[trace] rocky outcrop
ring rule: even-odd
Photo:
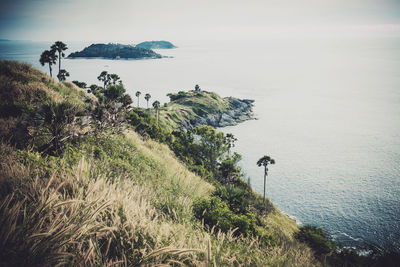
[[[181,123],[181,128],[188,130],[198,126],[204,125],[208,125],[216,128],[220,127],[233,126],[244,121],[249,120],[255,119],[252,109],[254,104],[254,100],[244,99],[243,100],[232,97],[229,97],[230,108],[226,111],[215,114],[206,114]]]

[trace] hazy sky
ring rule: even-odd
[[[57,39],[72,41],[134,41],[168,39],[173,40],[229,39],[274,36],[352,34],[380,33],[385,34],[400,34],[400,0],[260,0],[120,0],[0,0],[0,38],[12,39],[52,41]]]

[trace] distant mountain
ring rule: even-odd
[[[171,42],[165,41],[147,41],[140,43],[135,46],[138,47],[152,49],[168,49],[177,48]]]
[[[160,54],[156,53],[150,49],[132,46],[133,45],[114,44],[108,43],[110,44],[93,44],[85,48],[81,51],[72,53],[67,58],[72,58],[87,57],[85,58],[99,57],[111,59],[117,59],[122,58],[127,59],[132,58],[130,59],[153,58],[159,58],[163,57]]]
[[[0,39],[0,42],[10,42],[12,40],[4,39]]]

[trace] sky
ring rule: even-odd
[[[56,40],[81,41],[124,41],[137,42],[145,40],[198,40],[260,38],[275,36],[311,36],[369,34],[400,35],[400,0],[260,0],[98,0],[0,0],[0,39],[48,41]]]

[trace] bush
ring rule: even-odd
[[[190,93],[182,91],[180,91],[176,94],[172,93],[167,94],[167,95],[170,99],[170,101],[174,101],[179,99],[184,98],[191,95],[190,94]]]
[[[300,227],[300,231],[295,234],[295,236],[298,240],[307,244],[314,250],[317,255],[317,256],[321,256],[325,254],[327,254],[335,250],[336,245],[330,240],[328,236],[322,228],[323,227],[319,227],[308,225]]]
[[[256,231],[256,219],[254,214],[249,212],[242,214],[236,214],[228,208],[230,207],[218,197],[214,196],[208,199],[201,199],[193,203],[193,207],[194,213],[197,218],[204,220],[204,224],[210,227],[214,227],[218,230],[221,230],[222,232],[226,232],[231,229],[238,228],[236,232],[237,235],[242,234],[245,236],[255,235]]]
[[[126,90],[122,84],[117,84],[119,85],[111,85],[104,89],[103,93],[106,98],[111,101],[114,101],[118,99],[124,95]]]
[[[217,189],[214,193],[214,195],[220,197],[222,201],[226,202],[231,210],[236,213],[244,213],[249,211],[249,208],[251,196],[251,191],[244,188],[231,185],[227,185],[217,188]]]
[[[133,108],[127,116],[127,120],[130,125],[134,128],[136,132],[143,136],[146,136],[161,142],[169,144],[172,142],[172,135],[166,130],[164,128],[158,127],[156,120],[149,112],[143,109],[139,108]]]

